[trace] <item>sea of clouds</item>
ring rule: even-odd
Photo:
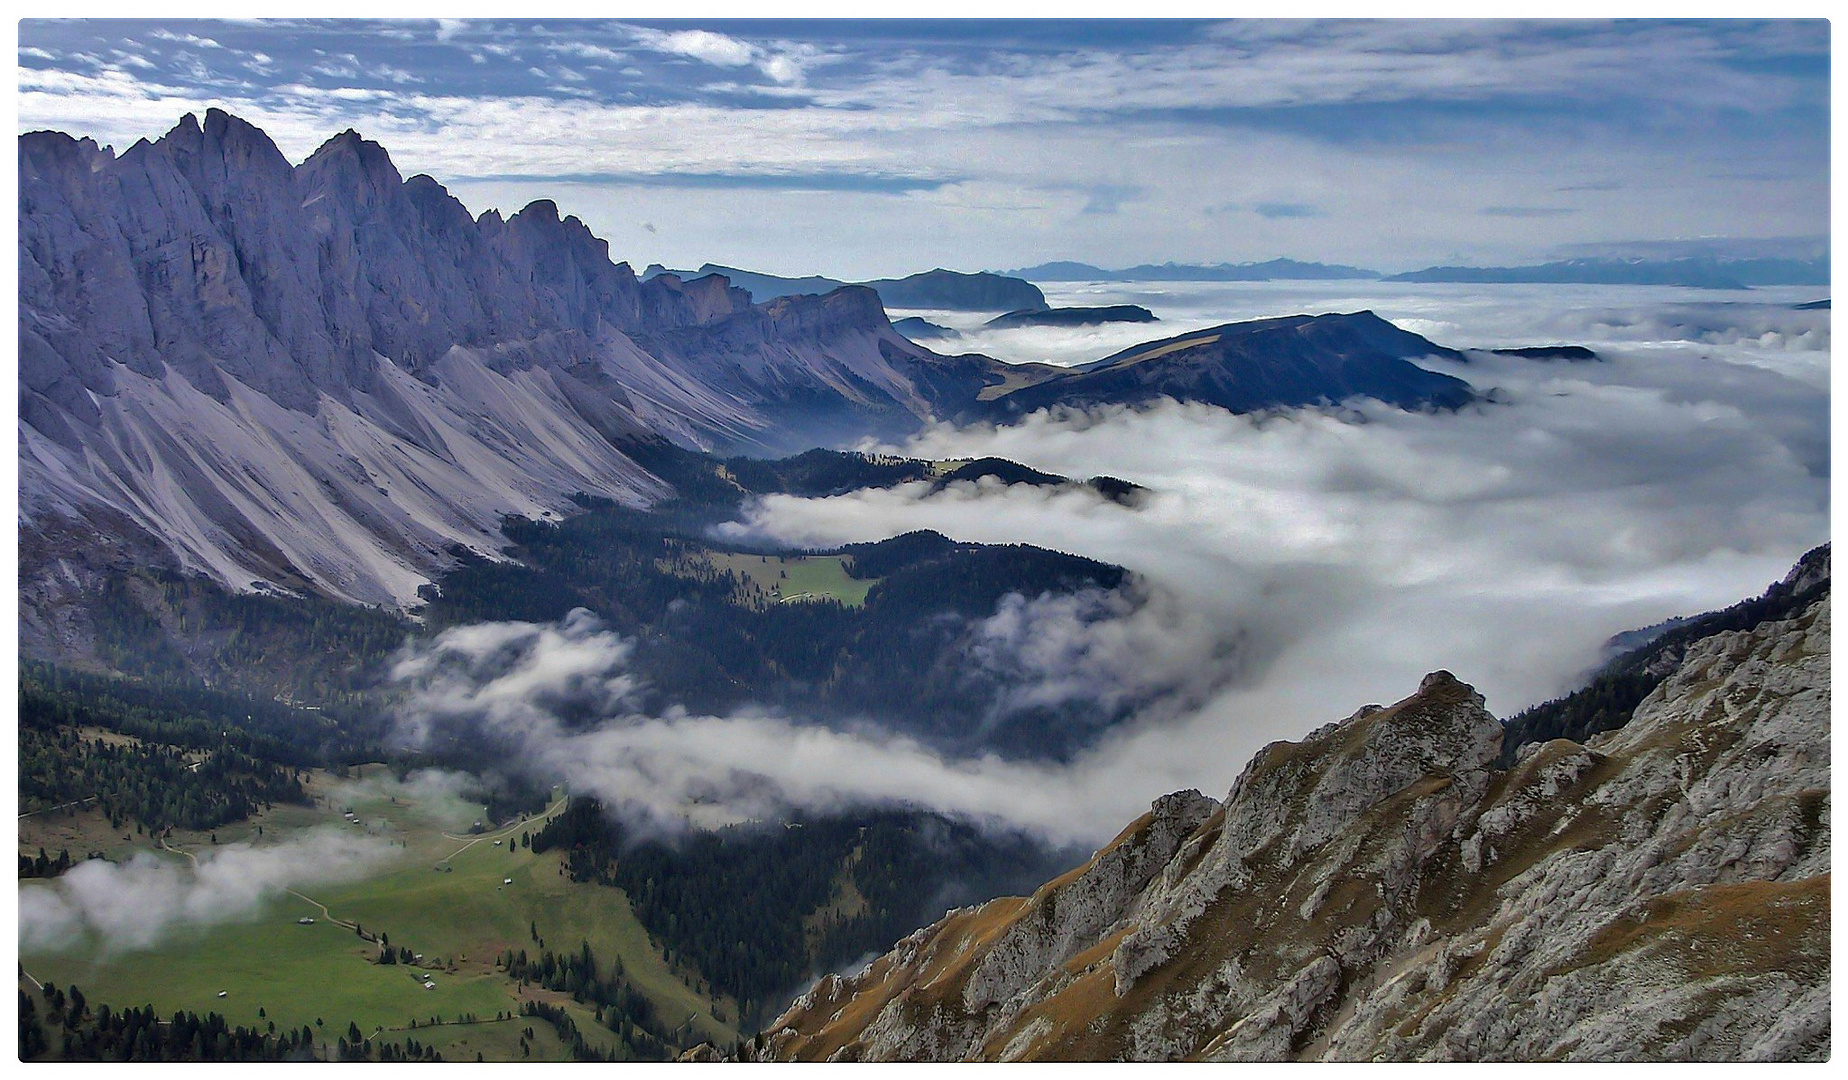
[[[1077,363],[1147,339],[1242,317],[1369,308],[1442,344],[1469,349],[1559,343],[1591,345],[1606,361],[1574,365],[1474,354],[1468,363],[1428,361],[1494,395],[1457,413],[1409,413],[1371,403],[1258,417],[1180,403],[1082,414],[1036,414],[1010,427],[935,427],[891,451],[940,459],[997,455],[1077,478],[1110,473],[1152,489],[1138,509],[1077,489],[919,484],[823,499],[765,497],[720,531],[729,538],[823,547],[929,528],[966,541],[1031,543],[1118,563],[1141,575],[1139,602],[1091,596],[1009,596],[983,625],[974,662],[1012,674],[1021,702],[1145,699],[1153,704],[1067,764],[948,757],[867,724],[831,730],[759,709],[718,716],[635,711],[625,641],[582,612],[553,627],[511,622],[451,631],[406,659],[398,672],[411,693],[406,725],[484,723],[532,768],[613,802],[705,823],[895,801],[1032,830],[1057,841],[1100,842],[1163,793],[1190,786],[1221,795],[1258,747],[1412,692],[1425,672],[1445,667],[1477,687],[1498,716],[1571,690],[1603,657],[1611,634],[1755,595],[1828,534],[1828,313],[1794,310],[1814,289],[1707,294],[1671,288],[1319,284],[1076,286],[1050,292],[1054,304],[1145,303],[1164,325],[971,333],[970,340],[1009,359]]]

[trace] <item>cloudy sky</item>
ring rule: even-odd
[[[1284,255],[1398,271],[1439,262],[1520,263],[1600,245],[1703,238],[1820,238],[1828,233],[1828,31],[1826,22],[1513,23],[1509,22],[641,22],[414,21],[366,22],[26,21],[20,25],[20,129],[58,128],[121,147],[168,130],[182,113],[218,105],[261,125],[294,160],[347,126],[385,143],[404,173],[430,172],[478,212],[551,196],[610,240],[617,258],[684,266],[712,260],[766,271],[862,277],[931,267],[1010,268],[1063,257],[1116,266],[1146,261],[1249,261]]]

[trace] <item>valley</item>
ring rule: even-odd
[[[1816,1061],[1829,1059],[1831,413],[1826,22],[1812,21],[921,20],[197,19],[23,19],[18,27],[17,1057],[32,1063],[1307,1061]]]
[[[597,1054],[619,1058],[660,1056],[660,1046],[646,1035],[627,1039],[597,1018],[601,1006],[574,1001],[569,993],[510,980],[499,957],[509,950],[576,952],[584,946],[647,1003],[644,1030],[662,1038],[731,1039],[738,1016],[722,1001],[713,1001],[668,967],[618,891],[578,889],[564,877],[558,856],[537,856],[519,842],[564,808],[562,797],[546,812],[471,834],[472,808],[453,796],[425,797],[391,780],[384,765],[361,766],[343,780],[316,769],[309,784],[312,806],[278,806],[211,833],[175,829],[155,842],[120,843],[96,810],[72,818],[22,822],[20,843],[101,851],[120,863],[130,857],[178,859],[231,844],[282,845],[311,830],[344,830],[363,835],[388,853],[361,882],[282,889],[229,920],[179,933],[151,948],[125,950],[101,940],[71,950],[21,954],[22,971],[35,981],[79,985],[92,1000],[124,1006],[149,1004],[163,1017],[175,1011],[217,1012],[235,1025],[324,1028],[328,1044],[351,1021],[377,1043],[415,1038],[453,1060],[519,1060],[523,1057],[511,1032],[531,1026],[548,1036],[533,1045],[541,1059],[566,1057],[565,1043],[553,1026],[518,1011],[529,1000],[562,1007]],[[383,949],[412,949],[419,961],[379,964]]]

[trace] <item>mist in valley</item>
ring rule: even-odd
[[[631,644],[581,612],[559,625],[495,624],[448,632],[400,665],[409,729],[478,724],[535,773],[654,819],[712,824],[872,804],[905,804],[1030,830],[1057,842],[1101,843],[1162,793],[1192,786],[1221,796],[1257,748],[1413,692],[1425,672],[1447,668],[1478,688],[1499,717],[1573,689],[1605,658],[1612,634],[1754,596],[1828,533],[1828,313],[1793,310],[1810,290],[1755,290],[1750,304],[1671,289],[1336,286],[1076,287],[1053,302],[1149,302],[1169,325],[1013,331],[1013,358],[1076,362],[1152,336],[1261,315],[1371,308],[1443,344],[1476,349],[1555,343],[1591,345],[1604,362],[1572,364],[1472,353],[1468,362],[1426,361],[1473,383],[1485,400],[1455,413],[1409,413],[1369,402],[1251,417],[1180,403],[1028,417],[1012,426],[935,427],[902,444],[867,448],[935,459],[995,455],[1068,476],[1116,475],[1152,489],[1136,509],[1078,488],[919,483],[819,499],[767,496],[716,530],[719,540],[824,548],[930,528],[962,541],[1035,544],[1124,565],[1139,576],[1136,595],[1009,596],[983,625],[969,662],[1006,673],[1023,703],[1139,695],[1142,711],[1066,764],[948,756],[882,729],[878,717],[826,727],[767,709],[646,714],[632,708]]]

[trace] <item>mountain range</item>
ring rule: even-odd
[[[961,273],[940,268],[898,278],[879,279],[855,283],[818,276],[785,277],[708,263],[693,271],[673,271],[651,263],[642,275],[644,281],[668,273],[687,279],[717,274],[748,293],[756,304],[787,296],[820,295],[856,283],[877,292],[885,308],[987,311],[1041,310],[1047,306],[1043,293],[1027,280],[985,272]]]
[[[1729,290],[1776,285],[1829,285],[1829,259],[1750,258],[1724,259],[1708,256],[1686,256],[1668,259],[1584,257],[1533,265],[1506,267],[1439,266],[1385,277],[1386,281],[1401,282],[1619,284],[1626,285],[1664,285]]]
[[[1166,394],[1245,409],[1318,404],[1366,393],[1403,406],[1454,405],[1467,398],[1466,383],[1420,369],[1407,358],[1446,352],[1369,314],[1303,320],[1290,332],[1219,330],[1242,341],[1292,342],[1286,354],[1190,348],[1090,373],[930,351],[895,331],[873,286],[852,285],[759,303],[723,275],[639,277],[579,220],[543,199],[510,216],[470,213],[431,176],[402,177],[383,147],[347,130],[293,166],[260,129],[218,109],[120,152],[55,131],[20,136],[20,512],[24,632],[31,647],[55,654],[68,632],[55,614],[111,566],[150,565],[205,575],[234,590],[322,595],[369,605],[404,606],[457,553],[493,556],[503,515],[557,519],[578,493],[641,506],[672,490],[623,448],[652,442],[765,455],[909,434],[931,419],[1005,419],[1040,407],[1135,403]],[[943,302],[933,289],[966,289],[970,276],[933,272],[875,286],[921,290],[912,301]]]
[[[1262,262],[1202,264],[1144,264],[1113,270],[1075,261],[1055,261],[1001,273],[1034,281],[1246,281],[1376,279],[1381,276],[1378,272],[1350,266],[1278,258]]]
[[[1271,281],[1294,280],[1383,280],[1391,282],[1606,284],[1664,285],[1733,290],[1776,285],[1828,285],[1831,279],[1827,254],[1804,257],[1768,255],[1728,255],[1712,253],[1646,257],[1588,256],[1522,266],[1437,266],[1391,275],[1357,267],[1282,259],[1238,264],[1147,264],[1114,270],[1072,261],[1050,262],[1001,273],[1034,281]]]
[[[889,322],[887,306],[1059,312],[1027,281],[940,271],[863,283],[771,278],[719,266],[639,275],[551,200],[473,215],[431,176],[402,176],[383,147],[347,130],[293,164],[259,128],[215,109],[121,152],[55,131],[20,136],[19,292],[21,773],[39,833],[95,858],[22,854],[22,876],[142,870],[148,848],[201,855],[283,848],[278,832],[367,829],[335,796],[361,790],[394,830],[423,813],[397,799],[437,775],[480,779],[429,798],[482,807],[469,840],[433,819],[400,841],[397,869],[317,901],[282,932],[339,933],[344,946],[291,953],[313,994],[257,999],[274,980],[268,927],[222,923],[205,949],[181,940],[152,967],[148,950],[58,959],[61,980],[122,971],[115,1009],[209,979],[222,1006],[327,1013],[341,1056],[393,1044],[408,1009],[337,1021],[388,974],[451,1051],[481,1053],[472,1000],[506,1006],[499,1050],[529,1056],[539,1024],[557,1055],[661,1056],[773,1022],[755,1038],[692,1055],[753,1060],[1826,1059],[1829,1053],[1829,553],[1825,544],[1757,600],[1636,633],[1583,690],[1499,722],[1471,686],[1440,670],[1407,695],[1262,749],[1221,800],[1193,790],[1166,795],[1092,856],[935,814],[856,803],[785,817],[749,761],[675,790],[671,756],[638,758],[637,784],[555,796],[587,750],[691,717],[715,751],[755,725],[812,748],[843,732],[889,735],[892,749],[1036,768],[1073,760],[1181,689],[1154,684],[1123,695],[1026,695],[991,632],[1012,598],[1137,617],[1151,598],[1127,568],[1024,544],[980,544],[922,531],[826,550],[728,544],[721,529],[757,498],[1026,486],[1159,513],[1149,492],[1112,476],[1069,479],[996,457],[950,462],[812,448],[902,438],[935,421],[1006,424],[1039,410],[1135,409],[1168,399],[1247,413],[1371,400],[1411,411],[1470,408],[1469,358],[1365,311],[1291,315],[1189,330],[1069,367],[933,352]],[[124,1015],[26,973],[21,991],[66,1052]],[[607,810],[662,790],[673,813],[711,807],[734,827],[669,837]],[[1280,261],[1218,272],[1311,276],[1369,272]],[[1503,351],[1531,360],[1596,361],[1587,349],[1555,344]],[[177,1055],[232,1054],[224,1039],[192,1045],[173,1021]],[[427,713],[414,739],[401,724],[407,694]]]

